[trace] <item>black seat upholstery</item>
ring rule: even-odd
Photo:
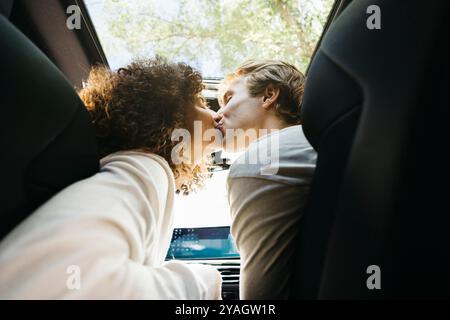
[[[445,193],[448,188],[440,185],[449,175],[449,156],[444,154],[450,118],[447,91],[449,87],[449,53],[445,43],[449,38],[449,22],[444,19],[450,5],[445,1],[407,1],[361,0],[352,2],[331,26],[318,51],[309,71],[303,106],[304,133],[319,154],[310,197],[301,225],[291,297],[313,299],[450,297],[450,218]],[[367,9],[371,5],[378,5],[381,10],[381,30],[369,30],[366,25]],[[381,271],[381,290],[369,290],[366,283],[369,276],[366,271],[369,265],[378,265]]]
[[[0,14],[4,15],[5,17],[9,17],[10,13],[11,13],[14,2],[14,0],[4,0],[0,1]]]
[[[0,206],[0,239],[4,236],[37,207],[61,189],[78,180],[88,177],[98,171],[99,161],[94,129],[91,124],[89,115],[76,93],[64,76],[42,52],[11,24],[5,16],[0,14],[0,59],[2,63],[2,70],[0,77],[1,124],[0,129],[0,165],[2,169],[0,174],[2,187]],[[3,13],[11,10],[9,6],[1,7]]]

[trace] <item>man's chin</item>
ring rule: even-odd
[[[228,153],[236,153],[241,152],[246,150],[248,146],[248,142],[247,144],[243,143],[238,143],[234,140],[236,139],[224,139],[223,141],[222,150]]]

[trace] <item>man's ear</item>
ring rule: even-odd
[[[272,84],[270,84],[265,88],[263,98],[263,103],[262,107],[268,110],[274,106],[275,106],[277,100],[280,94],[280,88]]]

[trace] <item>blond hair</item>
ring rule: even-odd
[[[288,124],[300,124],[300,110],[304,91],[305,77],[296,67],[291,64],[277,60],[248,60],[242,64],[232,73],[226,76],[222,84],[221,92],[219,95],[219,101],[220,105],[224,105],[223,88],[232,81],[238,77],[245,77],[246,82],[250,95],[254,97],[262,94],[270,83],[280,89],[280,94],[277,100],[275,108],[278,115],[282,120]]]

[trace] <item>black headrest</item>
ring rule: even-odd
[[[406,51],[402,48],[418,49],[418,41],[411,35],[416,32],[420,33],[420,24],[405,25],[400,23],[404,17],[396,17],[391,8],[396,6],[391,2],[379,0],[375,1],[366,0],[352,2],[332,25],[325,37],[311,66],[306,85],[302,112],[305,134],[310,142],[317,148],[322,134],[339,118],[343,117],[356,105],[366,104],[372,102],[376,105],[383,106],[386,96],[395,98],[414,89],[408,87],[402,77],[409,74],[416,76],[415,71],[420,69],[416,60],[417,56]],[[366,26],[370,14],[367,13],[368,8],[376,3],[382,12],[381,29],[371,29]],[[389,71],[394,69],[398,71],[393,76]]]
[[[341,19],[336,23],[334,23],[324,38],[312,62],[305,88],[305,92],[302,109],[303,129],[306,136],[315,149],[319,151],[322,135],[337,122],[363,103],[363,90],[350,72],[342,67],[336,59],[340,52],[345,51],[345,55],[349,54],[341,47],[341,43],[348,41],[343,38],[352,37],[346,25]],[[363,12],[361,19],[365,17]],[[366,21],[360,21],[365,24]]]
[[[94,130],[91,124],[89,115],[78,96],[64,76],[50,60],[4,17],[0,15],[0,59],[2,63],[2,71],[0,75],[0,103],[1,107],[0,144],[0,165],[2,169],[1,178],[3,189],[0,204],[0,238],[39,205],[63,188],[74,182],[94,174],[98,169],[98,155]]]
[[[4,17],[9,17],[10,14],[14,3],[14,0],[0,0],[0,14],[6,16]]]
[[[308,76],[302,109],[303,128],[305,135],[310,143],[316,150],[320,150],[321,139],[327,131],[353,111],[356,108],[360,108],[363,101],[363,95],[361,89],[351,76],[337,66],[329,57],[324,50],[320,50],[316,55],[313,66],[313,69]]]

